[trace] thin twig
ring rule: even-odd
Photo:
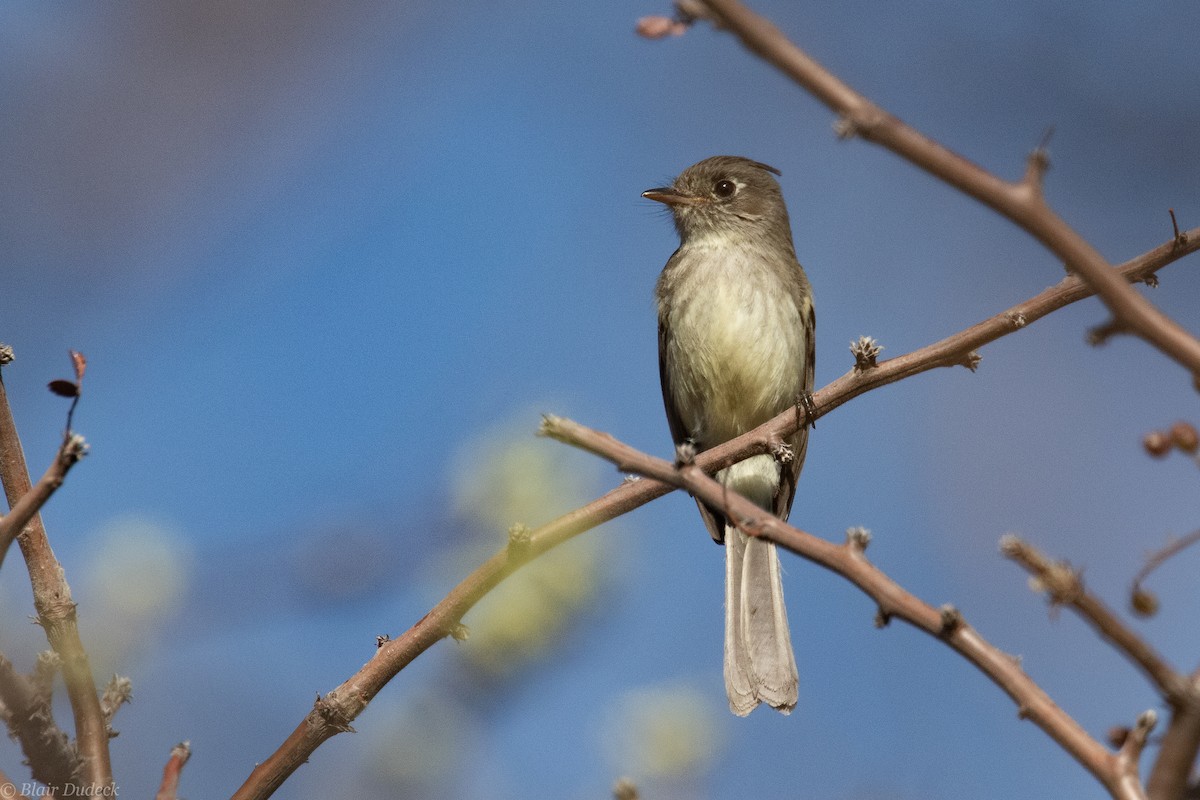
[[[1043,200],[1040,183],[1043,168],[1031,166],[1026,179],[1014,183],[1003,180],[910,127],[850,87],[797,47],[772,23],[735,0],[702,0],[717,23],[733,32],[747,48],[767,61],[839,115],[838,129],[841,136],[857,135],[884,147],[1000,213],[1034,237],[1092,286],[1117,320],[1196,375],[1200,377],[1200,341],[1123,281],[1094,247],[1067,224]]]
[[[1188,547],[1200,541],[1200,528],[1183,537],[1171,541],[1163,547],[1148,556],[1144,565],[1134,578],[1132,584],[1132,593],[1136,594],[1142,591],[1142,582],[1155,570],[1164,563]]]
[[[86,450],[86,444],[81,436],[69,435],[63,442],[58,451],[54,460],[41,479],[14,504],[8,514],[0,518],[0,565],[2,565],[6,554],[12,543],[61,485],[70,469],[81,459]]]
[[[1143,712],[1137,719],[1135,725],[1126,737],[1117,754],[1116,763],[1119,785],[1123,791],[1122,796],[1145,796],[1139,773],[1140,757],[1157,722],[1157,713],[1152,709]]]
[[[169,759],[164,768],[162,780],[158,791],[155,800],[177,800],[178,787],[183,767],[191,757],[190,743],[186,741],[173,746]]]
[[[1057,706],[1041,687],[1022,670],[1017,659],[992,646],[952,607],[933,608],[900,586],[867,559],[861,548],[850,542],[836,544],[788,525],[695,467],[676,465],[640,452],[610,436],[561,417],[545,419],[542,429],[551,437],[600,456],[626,470],[685,489],[697,499],[722,510],[727,518],[740,520],[740,526],[750,535],[762,537],[848,580],[876,602],[884,618],[902,620],[940,640],[967,659],[1013,699],[1021,716],[1034,722],[1107,788],[1113,797],[1128,800],[1145,797],[1138,782],[1130,781],[1125,762],[1135,759],[1140,749],[1115,754],[1088,734],[1071,716]]]
[[[381,688],[420,654],[447,635],[480,599],[526,562],[581,533],[624,514],[672,491],[673,486],[653,479],[625,483],[588,504],[535,529],[528,530],[462,580],[441,602],[401,636],[381,643],[372,660],[337,688],[317,700],[313,709],[269,758],[258,764],[233,797],[237,800],[265,800],[326,740],[345,730]],[[974,350],[1023,328],[1058,309],[1095,294],[1080,278],[1069,276],[1030,299],[940,341],[864,370],[853,369],[812,396],[816,416],[821,416],[866,391],[936,368],[975,363]],[[696,466],[709,474],[755,454],[768,453],[771,443],[785,439],[809,421],[798,409],[791,409],[744,435],[696,456]],[[1125,280],[1140,281],[1200,247],[1200,228],[1196,229],[1186,248],[1177,248],[1172,241],[1125,263],[1119,268]]]
[[[1015,536],[1009,535],[1001,539],[1001,552],[1032,575],[1054,604],[1070,607],[1118,651],[1143,671],[1167,702],[1174,707],[1196,703],[1195,693],[1187,677],[1170,665],[1164,657],[1123,621],[1099,598],[1087,591],[1079,572],[1068,564],[1050,560],[1035,547]]]
[[[17,537],[28,570],[37,617],[51,646],[61,659],[62,674],[73,713],[77,746],[83,762],[83,784],[93,792],[111,792],[113,785],[108,733],[87,654],[79,635],[76,618],[76,608],[62,568],[51,548],[39,514],[34,513]],[[10,509],[16,507],[31,488],[30,479],[0,370],[0,476]]]

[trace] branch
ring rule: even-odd
[[[3,705],[5,722],[11,736],[18,741],[34,779],[62,793],[64,787],[78,785],[81,767],[79,756],[69,741],[69,737],[58,727],[53,718],[49,693],[44,691],[32,680],[16,671],[8,659],[0,654],[0,701]]]
[[[1183,537],[1170,541],[1164,546],[1148,556],[1145,564],[1133,578],[1131,592],[1131,599],[1140,614],[1143,609],[1148,609],[1150,614],[1157,610],[1157,598],[1141,585],[1147,579],[1152,572],[1169,560],[1200,540],[1200,528]]]
[[[1197,703],[1196,693],[1187,677],[1175,669],[1139,635],[1130,628],[1101,600],[1086,590],[1080,573],[1065,562],[1053,562],[1031,545],[1013,535],[1002,537],[1000,546],[1001,552],[1029,572],[1047,594],[1052,604],[1070,607],[1118,651],[1140,668],[1157,688],[1161,696],[1174,708]]]
[[[179,782],[182,769],[190,758],[191,753],[190,742],[184,741],[173,747],[167,763],[164,768],[162,782],[154,800],[176,800]]]
[[[1001,541],[1001,552],[1027,570],[1047,594],[1052,604],[1070,606],[1119,652],[1141,669],[1171,708],[1171,717],[1146,784],[1147,795],[1155,800],[1176,800],[1183,796],[1200,743],[1200,684],[1171,667],[1144,639],[1131,629],[1103,602],[1086,591],[1080,573],[1065,562],[1052,562],[1035,548],[1014,536],[1006,536]],[[1150,595],[1143,592],[1141,598],[1144,603]]]
[[[1200,747],[1200,704],[1194,703],[1173,708],[1168,726],[1158,743],[1158,753],[1146,782],[1147,793],[1152,800],[1178,800],[1185,797],[1197,752]],[[1200,694],[1200,686],[1193,685],[1193,691]]]
[[[273,754],[258,765],[232,798],[236,800],[262,800],[270,796],[322,743],[338,733],[350,730],[350,725],[382,687],[424,651],[456,629],[464,615],[494,587],[528,561],[579,534],[626,513],[674,490],[672,484],[651,480],[629,481],[586,505],[533,530],[526,529],[461,582],[424,617],[398,638],[382,642],[374,657],[346,682],[315,702],[313,709]],[[940,341],[866,369],[854,369],[814,394],[814,419],[867,391],[935,368],[976,363],[975,349],[1020,329],[1054,311],[1095,293],[1078,278],[1071,276],[1022,303]],[[789,410],[746,434],[695,456],[698,468],[711,473],[756,454],[768,452],[773,443],[788,437],[807,421],[801,412]],[[1200,227],[1190,232],[1187,247],[1175,247],[1173,239],[1119,267],[1126,281],[1144,280],[1172,262],[1200,248]]]
[[[62,673],[73,713],[77,746],[83,762],[82,773],[85,785],[95,792],[111,792],[113,783],[108,742],[109,738],[87,654],[79,635],[76,619],[76,607],[63,571],[50,546],[41,520],[36,509],[17,537],[28,570],[37,617],[53,650],[60,656]],[[11,510],[31,491],[29,475],[0,371],[0,477]],[[64,438],[64,448],[74,438],[68,430]],[[6,363],[11,360],[11,349],[6,349],[7,360],[0,358],[0,362]]]
[[[848,580],[878,604],[882,622],[897,618],[947,644],[992,680],[1017,704],[1019,715],[1034,722],[1101,782],[1115,799],[1145,798],[1136,776],[1136,761],[1141,745],[1113,753],[1092,737],[1020,668],[1019,661],[990,644],[952,607],[932,608],[899,585],[864,557],[866,537],[855,531],[841,546],[790,526],[691,465],[681,466],[644,454],[608,435],[589,429],[564,418],[546,417],[542,429],[549,436],[605,458],[621,468],[679,487],[705,503],[720,509],[748,535],[764,538]]]
[[[507,545],[469,575],[412,627],[395,639],[378,638],[376,652],[372,659],[346,681],[323,697],[318,696],[312,710],[272,755],[256,766],[246,781],[233,796],[234,800],[267,799],[324,742],[336,734],[353,730],[351,724],[387,682],[435,643],[448,636],[461,638],[463,627],[460,621],[464,614],[502,581],[522,566],[543,553],[583,532],[625,513],[669,492],[671,487],[650,480],[625,484],[590,503],[535,529],[514,525]]]
[[[56,455],[55,459],[40,480],[15,503],[8,514],[0,518],[0,565],[2,565],[6,554],[13,540],[20,534],[64,481],[67,473],[86,454],[87,446],[83,436],[71,435],[65,438]]]
[[[1123,328],[1136,333],[1190,371],[1195,376],[1200,376],[1200,341],[1121,280],[1104,258],[1048,206],[1041,193],[1041,179],[1047,163],[1044,150],[1040,147],[1030,156],[1025,177],[1017,182],[1004,181],[910,127],[848,86],[789,41],[772,23],[735,0],[702,0],[717,25],[733,31],[747,48],[771,64],[839,115],[838,130],[842,136],[858,135],[888,149],[1008,218],[1043,244],[1095,290]],[[1177,234],[1173,240],[1178,245],[1181,237]]]

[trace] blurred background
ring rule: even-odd
[[[99,681],[116,672],[133,678],[134,703],[119,712],[112,756],[123,796],[150,796],[173,743],[191,740],[183,796],[228,796],[326,693],[372,656],[376,635],[402,633],[502,542],[511,523],[538,524],[618,484],[611,467],[533,436],[541,411],[567,415],[663,457],[672,454],[658,387],[652,283],[677,242],[667,215],[638,194],[709,154],[736,153],[777,165],[818,309],[818,386],[850,369],[849,341],[871,334],[892,357],[948,335],[1058,282],[1062,267],[1009,224],[870,144],[834,139],[829,112],[708,25],[659,43],[634,36],[638,17],[671,12],[668,0],[595,2],[51,2],[15,0],[0,6],[0,336],[18,355],[3,374],[33,472],[41,474],[58,443],[67,403],[44,386],[70,374],[68,347],[91,361],[75,425],[93,448],[43,514],[75,594]],[[441,642],[392,682],[346,734],[326,743],[279,797],[608,798],[618,777],[632,777],[647,798],[931,798],[1101,795],[1100,787],[963,660],[902,624],[875,631],[873,605],[840,579],[788,555],[786,588],[802,679],[797,713],[730,716],[721,683],[722,561],[686,496],[671,496],[579,538],[525,571],[466,617],[471,639]],[[1141,435],[1197,413],[1190,378],[1148,346],[1124,337],[1091,349],[1084,334],[1108,315],[1090,299],[983,349],[981,369],[928,373],[861,397],[822,419],[812,438],[792,521],[833,540],[856,524],[873,530],[872,560],[929,603],[952,602],[1097,737],[1158,703],[1142,679],[1070,614],[1052,615],[995,545],[1009,531],[1085,568],[1089,584],[1118,607],[1145,553],[1199,525],[1195,464],[1144,455]],[[1120,262],[1170,239],[1169,207],[1187,228],[1200,224],[1200,67],[1195,55],[1197,3],[1095,4],[1050,1],[876,3],[754,2],[815,58],[888,109],[1003,177],[1019,177],[1027,153],[1053,125],[1048,199],[1111,260]],[[1151,580],[1164,610],[1138,627],[1183,670],[1200,662],[1196,553],[1185,554]],[[0,650],[26,670],[43,647],[19,558],[0,577]],[[1166,268],[1152,299],[1193,331],[1200,330],[1200,260]],[[25,776],[15,744],[0,748],[0,769]]]

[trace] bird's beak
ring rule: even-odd
[[[704,199],[697,197],[683,194],[670,187],[663,187],[659,188],[655,188],[644,191],[641,196],[654,201],[660,202],[672,207],[679,206],[686,206],[699,204]]]

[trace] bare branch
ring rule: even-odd
[[[1158,752],[1146,783],[1147,794],[1154,800],[1177,800],[1185,796],[1200,744],[1200,703],[1195,703],[1173,708],[1168,726],[1158,743]],[[1193,685],[1193,691],[1200,691],[1200,687]]]
[[[1050,561],[1034,547],[1015,536],[1009,535],[1002,538],[1000,548],[1002,553],[1028,571],[1047,594],[1052,604],[1070,607],[1118,651],[1141,669],[1156,687],[1164,699],[1174,707],[1194,702],[1194,693],[1186,677],[1168,664],[1165,659],[1140,636],[1130,628],[1104,603],[1086,590],[1079,572],[1066,563]]]
[[[707,504],[722,510],[727,518],[741,520],[739,526],[749,535],[762,537],[848,580],[879,604],[881,618],[902,620],[942,641],[974,665],[1013,699],[1021,717],[1034,722],[1103,784],[1114,798],[1145,798],[1136,776],[1136,758],[1142,747],[1115,754],[1093,738],[1021,669],[1017,660],[988,643],[952,605],[936,609],[914,596],[873,565],[852,541],[838,545],[788,525],[693,466],[677,466],[637,451],[608,435],[563,418],[549,418],[544,424],[548,435],[655,480],[671,483]],[[1132,780],[1126,769],[1131,760],[1135,765]]]
[[[1145,564],[1133,578],[1131,593],[1131,602],[1136,612],[1143,616],[1151,616],[1158,606],[1157,598],[1142,586],[1143,581],[1156,569],[1164,563],[1200,540],[1200,528],[1185,536],[1168,542],[1165,546],[1149,555]]]
[[[132,698],[132,682],[128,677],[120,676],[114,674],[105,689],[101,698],[101,709],[106,723],[109,727],[111,736],[117,735],[111,732],[111,726],[116,713],[122,705],[130,702]]]
[[[22,495],[6,516],[0,518],[0,566],[13,541],[23,530],[65,480],[67,472],[86,454],[87,446],[82,436],[69,435],[61,445],[53,462],[36,485]]]
[[[190,742],[185,741],[173,746],[167,763],[164,768],[163,777],[158,791],[155,800],[175,800],[178,796],[177,792],[182,769],[190,758],[191,753]]]
[[[859,94],[788,40],[772,23],[735,0],[702,0],[716,21],[736,34],[747,48],[767,61],[839,115],[838,124],[840,135],[857,135],[884,147],[1000,213],[1032,235],[1093,287],[1118,321],[1188,369],[1195,376],[1200,376],[1200,341],[1129,286],[1085,239],[1064,222],[1045,202],[1040,191],[1040,178],[1045,169],[1044,154],[1036,150],[1024,180],[1008,183],[915,130]]]
[[[1121,785],[1127,792],[1122,796],[1136,796],[1143,792],[1139,773],[1139,761],[1150,734],[1158,722],[1155,710],[1147,710],[1138,717],[1135,726],[1129,733],[1117,754],[1116,765]]]
[[[48,693],[44,693],[35,681],[17,672],[7,658],[0,654],[0,698],[5,710],[5,722],[11,735],[19,742],[33,778],[60,791],[65,787],[79,785],[81,767],[80,760],[66,733],[61,730],[54,721]]]
[[[61,659],[61,667],[68,696],[73,712],[77,746],[83,762],[83,782],[94,792],[111,792],[113,785],[108,730],[101,709],[87,653],[80,638],[76,620],[76,608],[62,568],[51,548],[40,516],[35,510],[17,537],[29,574],[35,609],[51,646]],[[0,477],[11,510],[31,491],[29,475],[0,370]],[[75,438],[68,431],[60,456]]]
[[[266,799],[325,741],[345,729],[386,683],[432,645],[449,634],[467,612],[490,590],[528,561],[583,532],[626,513],[672,491],[673,486],[658,480],[627,481],[590,503],[536,529],[519,530],[507,546],[465,578],[423,618],[397,639],[379,639],[376,654],[366,665],[323,699],[335,709],[334,718],[346,724],[330,724],[315,707],[271,756],[258,765],[233,797],[237,800]],[[936,368],[962,364],[975,349],[1020,329],[1054,311],[1093,294],[1092,290],[1077,277],[1067,276],[1061,282],[1018,305],[940,341],[858,373],[854,369],[813,395],[814,416],[822,415],[866,391]],[[755,454],[769,452],[772,443],[786,438],[811,420],[798,408],[790,409],[749,433],[695,456],[696,467],[710,473]],[[1175,248],[1173,240],[1126,263],[1120,269],[1125,280],[1138,281],[1200,247],[1200,227],[1185,248]],[[885,609],[881,606],[880,622],[886,621]],[[1024,321],[1020,327],[1012,322],[1017,316]]]

